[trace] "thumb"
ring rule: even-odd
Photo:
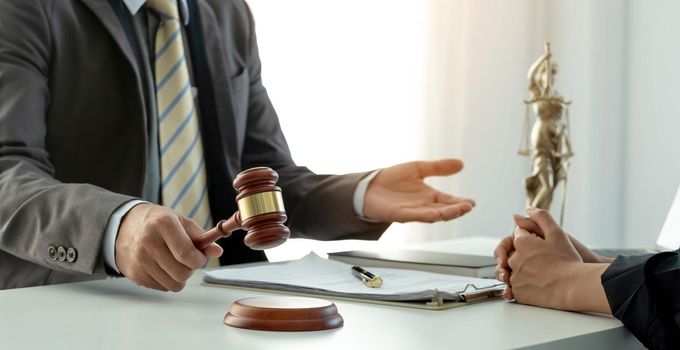
[[[192,239],[196,238],[198,236],[204,232],[205,230],[194,221],[193,220],[186,217],[180,215],[180,222],[188,236]]]
[[[463,168],[463,162],[457,159],[441,159],[443,160],[431,161],[421,161],[415,162],[419,174],[421,178],[432,176],[442,176],[451,175],[460,172]]]
[[[192,241],[199,236],[206,232],[202,227],[201,227],[194,221],[185,217],[180,216],[180,221],[185,231]],[[201,250],[206,257],[211,258],[216,258],[222,255],[224,249],[216,243],[213,242],[205,247]]]
[[[533,221],[529,218],[521,215],[513,214],[513,219],[517,226],[523,229],[535,234],[544,240],[545,235],[539,226]]]
[[[216,258],[220,257],[223,253],[223,248],[216,243],[212,243],[204,248],[203,248],[202,252],[209,258]]]
[[[563,239],[566,235],[555,221],[547,210],[543,209],[532,208],[528,208],[527,211],[528,218],[532,220],[540,229],[543,233],[545,240]]]

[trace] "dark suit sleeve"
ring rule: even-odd
[[[55,270],[91,274],[106,271],[100,255],[102,238],[110,214],[120,205],[130,199],[88,184],[68,184],[60,182],[50,161],[49,150],[45,147],[50,130],[46,119],[50,106],[50,89],[49,82],[52,46],[49,9],[43,8],[42,1],[7,0],[0,3],[0,254],[10,254],[22,260],[31,262]],[[79,253],[75,262],[53,260],[47,252],[50,245],[74,248]],[[12,266],[0,266],[3,274],[11,273]],[[42,281],[30,281],[38,284]]]
[[[261,80],[261,67],[252,16],[246,5],[250,27],[248,45],[247,66],[250,83],[250,94],[247,126],[242,163],[242,168],[246,169],[255,166],[270,166],[279,173],[284,200],[289,219],[288,223],[294,236],[321,239],[377,239],[389,225],[385,223],[369,223],[358,218],[353,211],[352,198],[357,184],[365,174],[335,175],[316,175],[305,167],[297,166],[292,159],[288,146],[280,126],[278,118]]]
[[[647,347],[653,349],[680,349],[680,260],[679,251],[650,255],[625,257],[619,255],[602,276],[602,283],[613,315],[622,321],[627,328]]]

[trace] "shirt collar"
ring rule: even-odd
[[[122,0],[130,12],[133,17],[138,13],[141,8],[148,0]],[[178,0],[180,8],[179,10],[181,19],[185,26],[189,24],[189,16],[187,4],[186,0]]]
[[[123,0],[124,3],[130,12],[133,16],[137,14],[142,6],[146,3],[146,0]]]

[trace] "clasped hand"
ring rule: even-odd
[[[596,266],[611,260],[597,254],[563,231],[546,210],[531,208],[527,210],[528,217],[513,215],[516,226],[512,236],[505,237],[493,252],[497,262],[495,273],[497,279],[508,284],[504,295],[505,299],[514,299],[519,303],[565,310],[606,312],[609,310],[599,304],[593,305],[585,303],[572,291],[589,292],[581,280],[588,278],[597,278],[605,266]]]

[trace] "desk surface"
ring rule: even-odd
[[[513,348],[556,349],[594,348],[601,349],[637,349],[641,346],[617,320],[607,317],[549,310],[520,305],[499,300],[442,311],[421,310],[342,301],[334,301],[345,320],[345,326],[336,330],[318,332],[286,333],[252,331],[223,326],[222,319],[232,302],[239,298],[269,294],[245,290],[201,285],[202,272],[196,272],[185,290],[178,294],[157,292],[139,287],[125,279],[120,279],[0,291],[0,342],[2,348],[65,349],[293,349],[505,349]]]
[[[246,290],[201,285],[202,272],[197,272],[188,283],[186,289],[178,294],[157,292],[139,287],[125,279],[120,279],[0,291],[0,342],[2,348],[61,349],[301,349],[506,349],[510,348],[555,349],[595,348],[600,349],[640,349],[640,345],[617,320],[607,317],[535,308],[498,300],[442,311],[421,310],[342,301],[335,301],[346,325],[336,330],[317,332],[283,333],[245,330],[224,326],[222,320],[231,303],[240,298],[268,294]]]

